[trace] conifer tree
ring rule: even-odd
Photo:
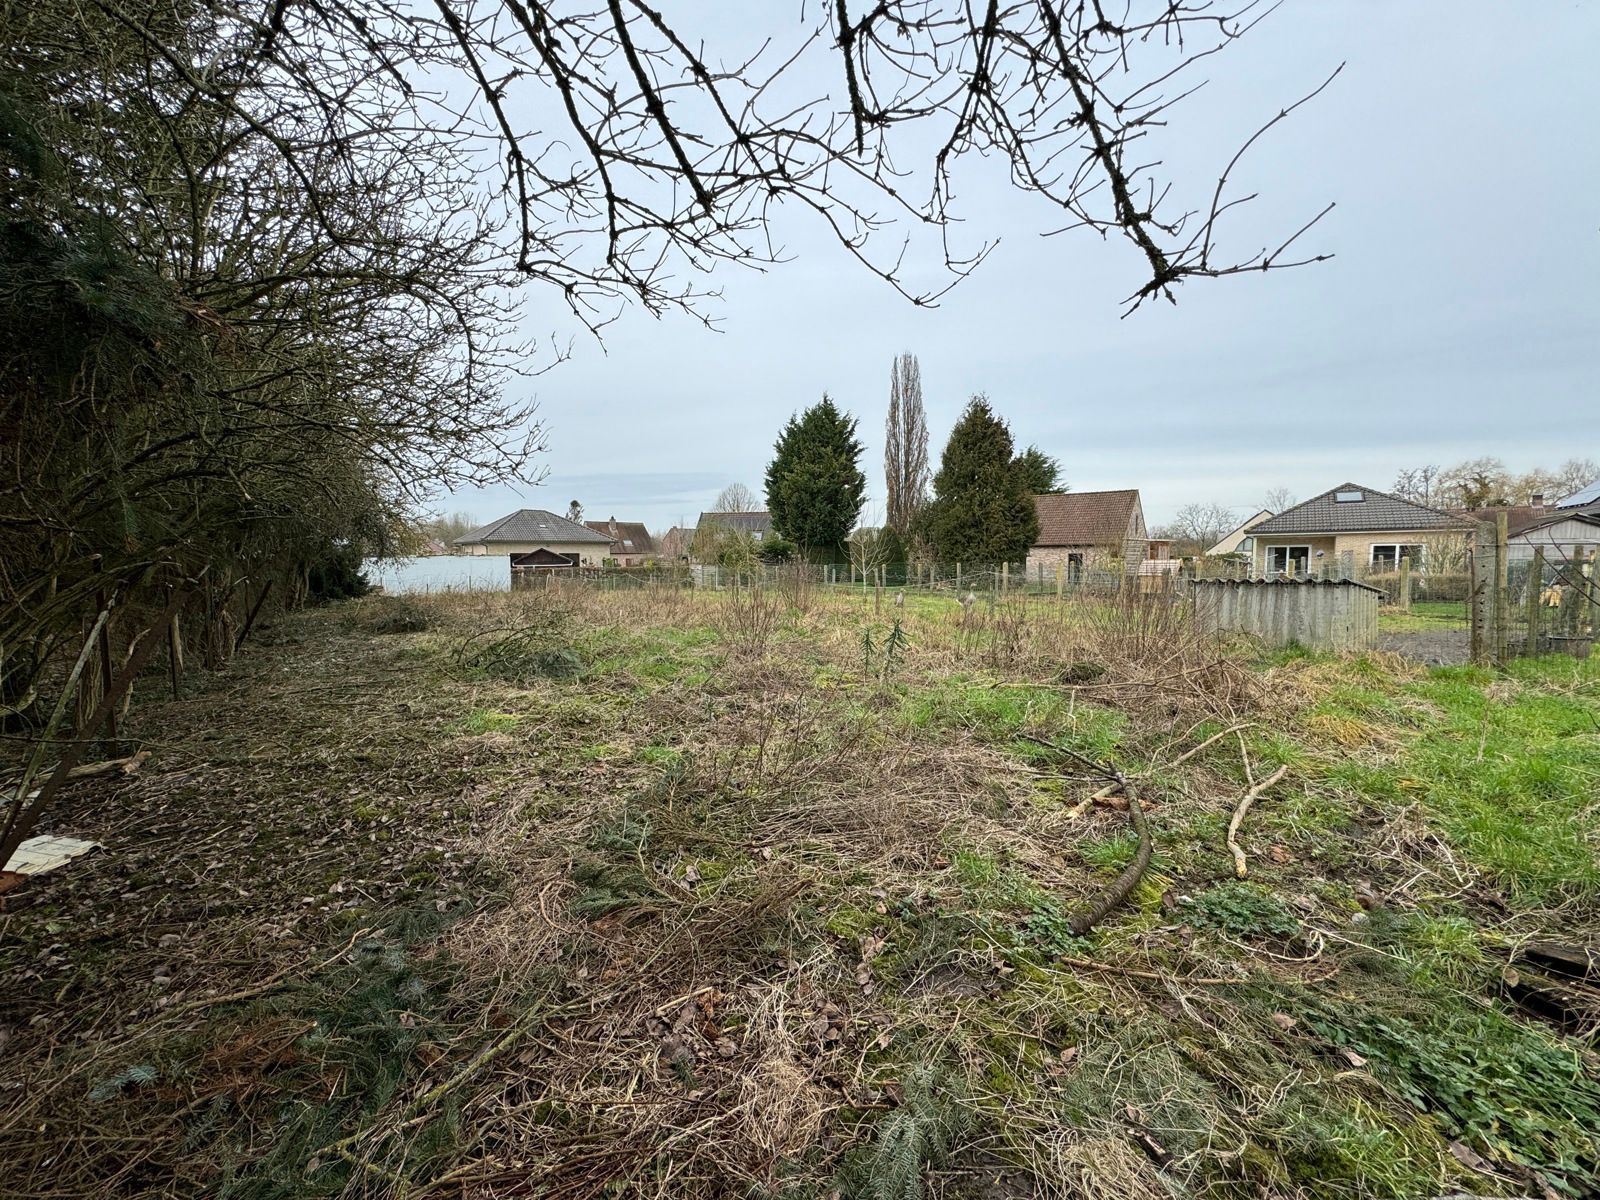
[[[1044,452],[1035,445],[1031,445],[1016,457],[1015,462],[1024,475],[1030,491],[1034,494],[1044,494],[1066,490],[1060,479],[1060,461]]]
[[[1014,456],[1012,438],[1006,423],[993,412],[985,396],[974,396],[952,431],[934,480],[934,498],[928,520],[928,532],[941,561],[991,564],[1023,562],[1038,535],[1038,523],[1027,472]]]
[[[844,544],[856,522],[864,501],[865,477],[858,464],[863,447],[856,437],[856,420],[841,411],[825,393],[821,402],[789,420],[776,442],[774,457],[766,472],[765,487],[774,530],[815,561],[841,561]]]

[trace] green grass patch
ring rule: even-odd
[[[465,733],[472,735],[479,735],[498,732],[508,732],[516,728],[522,718],[515,714],[489,709],[474,709],[462,721],[462,728]]]

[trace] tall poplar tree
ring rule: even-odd
[[[993,411],[984,395],[974,396],[951,433],[934,480],[934,498],[926,526],[941,561],[990,564],[1023,562],[1040,532],[1027,472],[1016,458],[1009,428]]]
[[[926,502],[929,478],[928,441],[919,364],[915,354],[905,353],[897,357],[892,367],[885,443],[886,524],[903,546],[910,540],[918,512]]]
[[[858,464],[863,448],[856,436],[857,421],[840,410],[825,393],[822,401],[789,420],[775,444],[774,457],[766,472],[765,487],[774,530],[815,561],[842,561],[844,545],[860,514],[865,494],[865,477]]]

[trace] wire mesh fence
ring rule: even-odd
[[[1475,544],[1473,558],[1474,590],[1471,604],[1472,654],[1475,661],[1502,664],[1513,658],[1560,652],[1587,658],[1600,631],[1600,540],[1565,544],[1531,538],[1507,539],[1503,523],[1497,530],[1488,527]]]

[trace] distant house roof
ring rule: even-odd
[[[699,517],[697,528],[703,528],[710,524],[753,534],[766,534],[772,527],[771,513],[767,511],[750,511],[748,512],[702,512]]]
[[[1600,480],[1596,480],[1577,492],[1559,501],[1555,506],[1558,509],[1600,510]]]
[[[1469,510],[1457,510],[1462,517],[1492,524],[1500,512],[1507,515],[1507,536],[1514,538],[1547,525],[1555,525],[1570,521],[1600,526],[1600,512],[1591,512],[1578,507],[1555,508],[1547,506],[1503,506]]]
[[[694,528],[679,526],[673,526],[660,538],[660,549],[663,554],[670,556],[681,556],[686,554],[695,532]]]
[[[1294,534],[1326,534],[1395,531],[1445,530],[1469,528],[1471,523],[1460,515],[1428,507],[1355,483],[1347,482],[1259,523],[1249,532],[1253,535]]]
[[[1206,556],[1231,554],[1237,551],[1243,540],[1265,521],[1274,515],[1271,510],[1262,509],[1247,519],[1204,552]]]
[[[1108,491],[1037,494],[1034,498],[1040,529],[1035,545],[1043,547],[1068,546],[1120,546],[1129,537],[1133,516],[1141,508],[1138,489]]]
[[[611,540],[610,553],[614,556],[653,554],[656,550],[654,541],[643,522],[618,522],[613,518],[607,521],[588,521],[583,523],[590,529],[605,535]]]
[[[522,509],[456,538],[456,545],[507,543],[601,543],[610,541],[609,536],[598,533],[584,525],[544,510]]]

